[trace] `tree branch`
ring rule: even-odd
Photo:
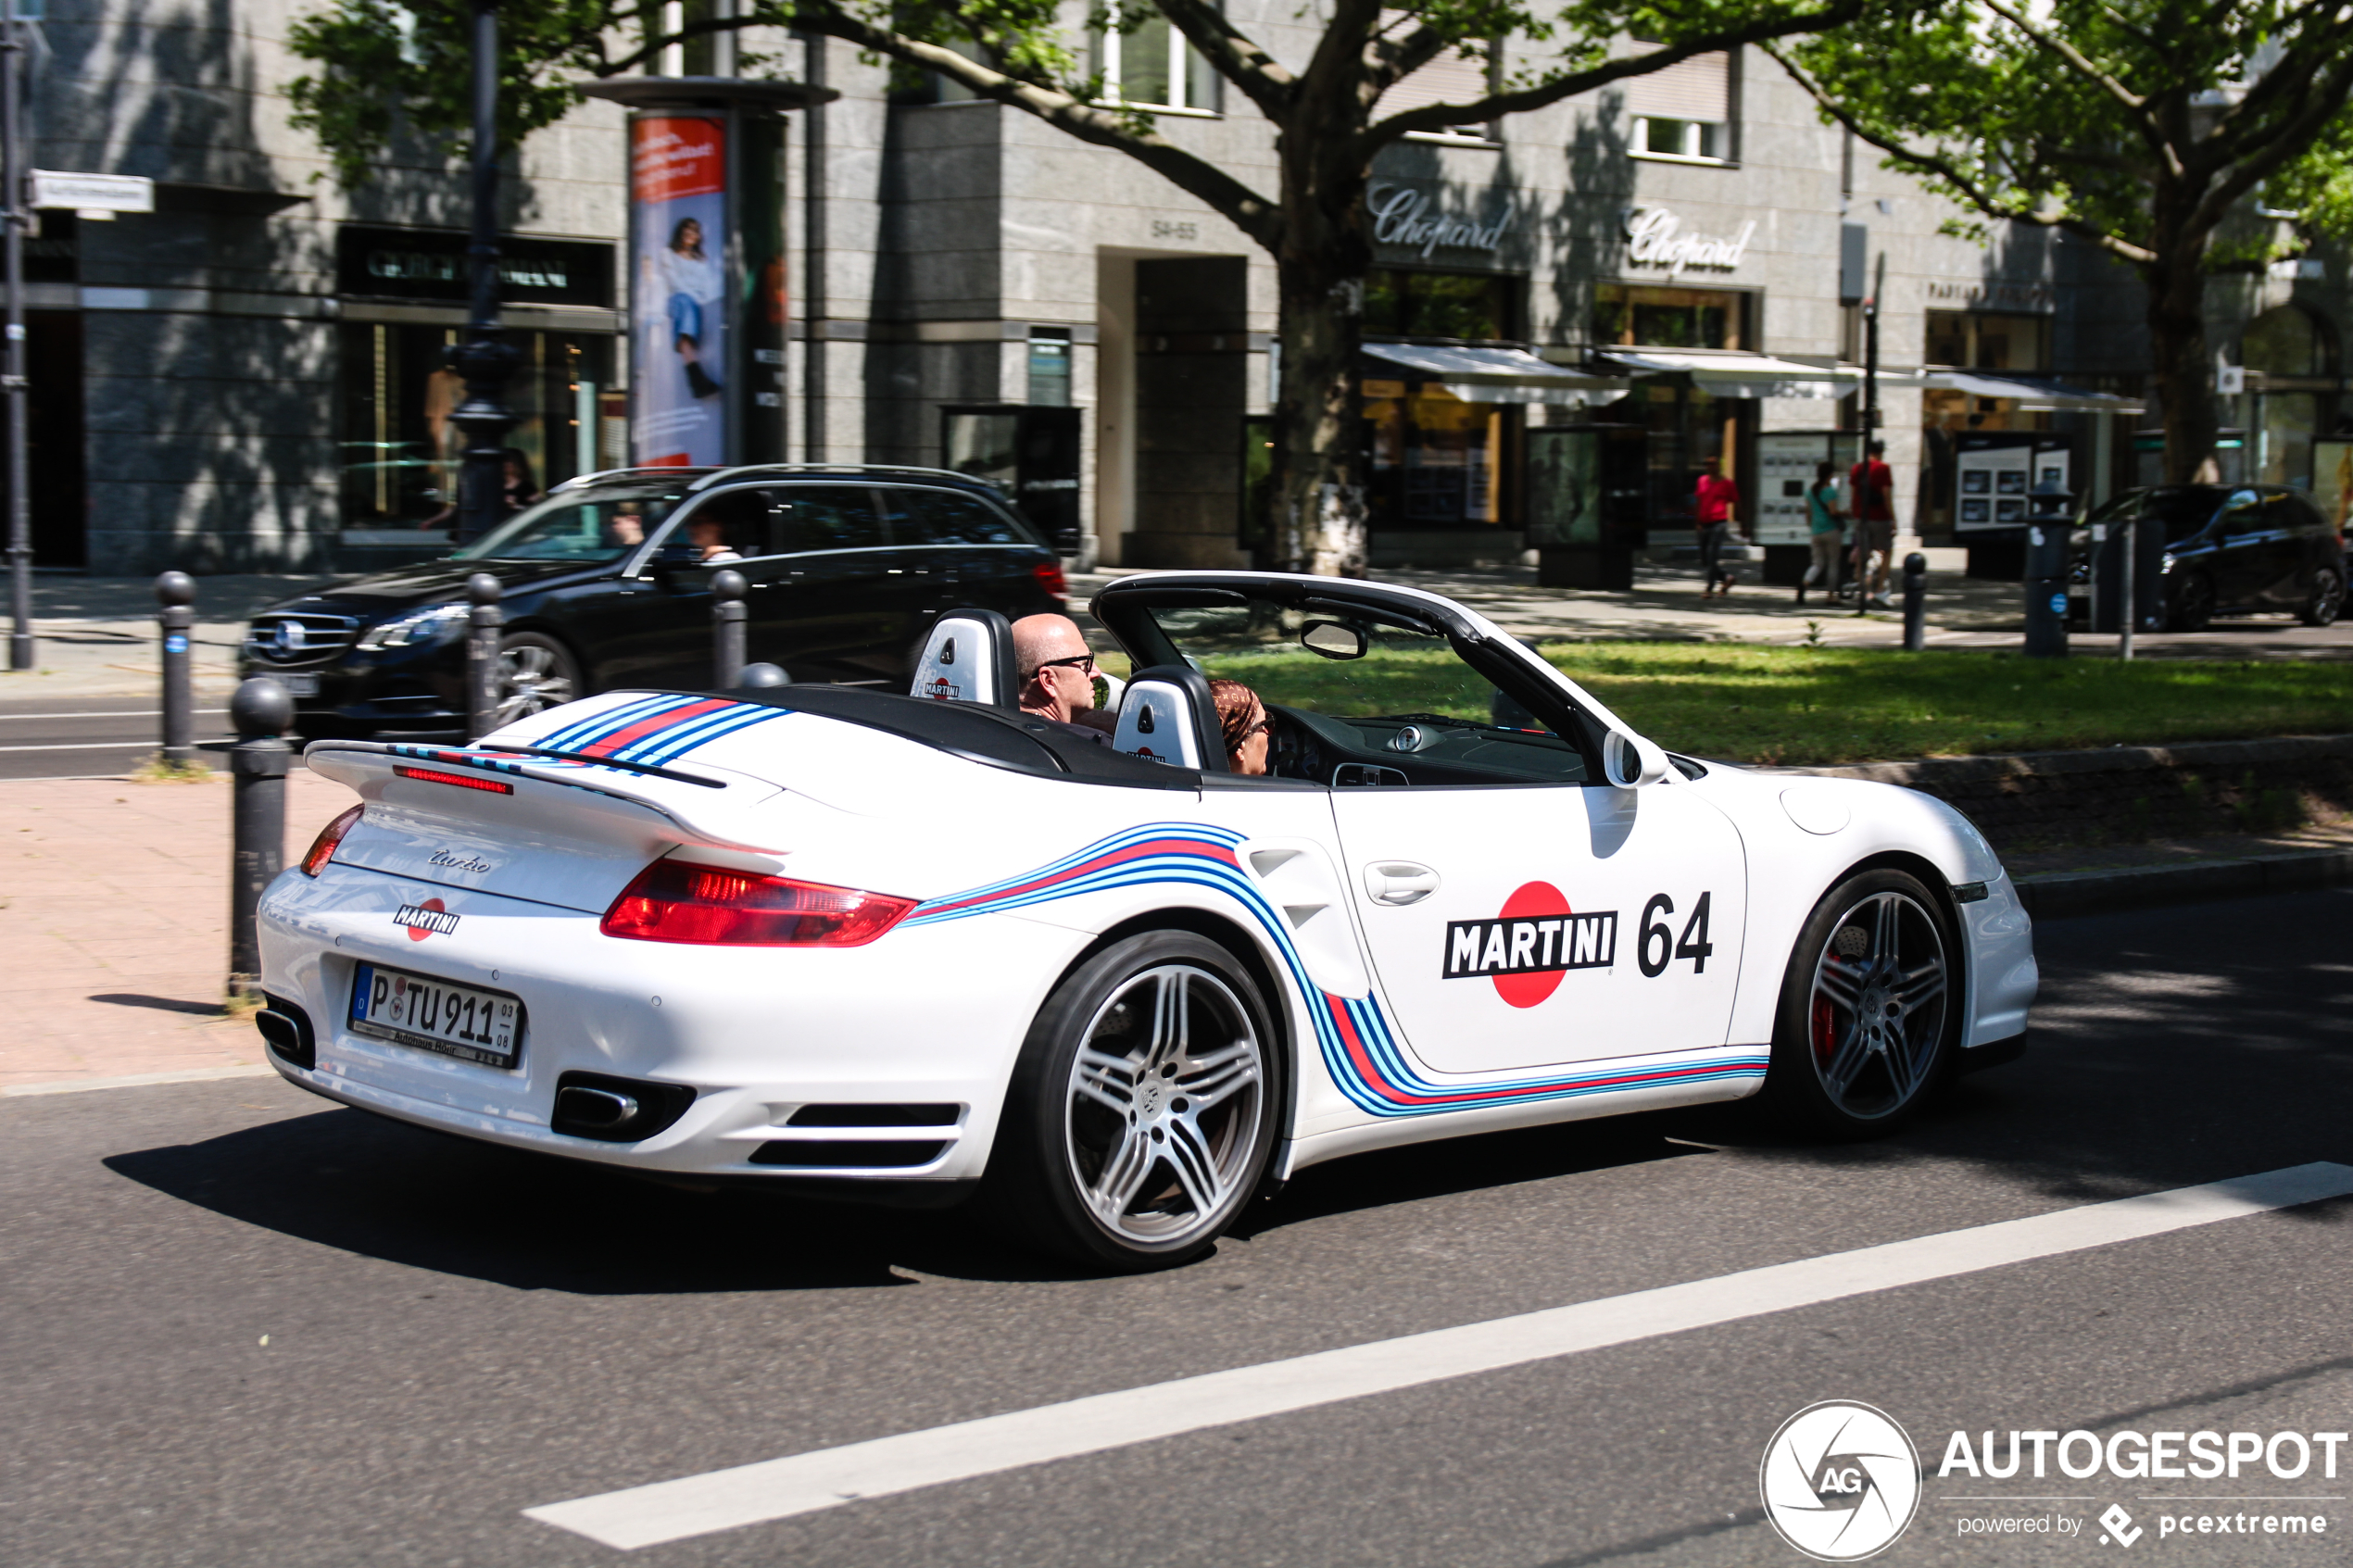
[[[2002,199],[1944,155],[1914,147],[1867,124],[1827,93],[1820,83],[1785,51],[1768,43],[1762,46],[1838,123],[1901,165],[1946,183],[1966,202],[1987,217],[2070,232],[2095,245],[2109,255],[2137,266],[2153,266],[2158,259],[2157,252],[2113,234],[2079,217],[2061,212],[2053,214]]]
[[[1278,247],[1282,226],[1278,207],[1207,159],[1171,144],[1152,130],[1136,130],[1126,119],[1087,104],[1066,93],[999,71],[944,47],[905,37],[830,7],[815,15],[803,14],[800,26],[950,78],[978,95],[1025,111],[1079,139],[1126,154],[1198,198],[1270,251]]]
[[[1223,12],[1204,0],[1158,0],[1160,10],[1221,76],[1239,89],[1268,119],[1279,121],[1288,111],[1297,89],[1296,78],[1258,44],[1229,24]]]
[[[1438,132],[1458,125],[1481,123],[1545,107],[1630,77],[1646,74],[1699,56],[1724,52],[1750,44],[1763,44],[1792,34],[1819,31],[1855,20],[1864,11],[1867,0],[1832,0],[1818,10],[1776,19],[1761,19],[1647,53],[1613,61],[1524,89],[1491,94],[1467,104],[1433,104],[1393,115],[1369,127],[1364,136],[1368,148],[1376,148],[1414,132]]]
[[[2004,0],[1982,0],[1987,9],[2005,19],[2029,39],[2065,62],[2076,73],[2105,91],[2118,105],[2137,115],[2146,107],[2146,97],[2134,93],[2083,55],[2073,44],[2033,25]]]

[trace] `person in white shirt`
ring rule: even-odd
[[[666,307],[674,347],[681,359],[689,389],[698,399],[716,396],[722,386],[705,369],[700,361],[706,311],[716,307],[723,295],[724,276],[718,260],[705,254],[702,224],[691,217],[676,223],[668,250],[660,258],[660,282],[668,297]]]

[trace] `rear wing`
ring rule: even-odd
[[[755,809],[784,793],[777,784],[699,763],[648,764],[560,754],[522,742],[488,741],[465,746],[322,739],[307,747],[304,759],[312,771],[353,788],[364,799],[481,819],[484,809],[466,810],[465,796],[510,797],[525,817],[567,820],[576,832],[582,817],[616,819],[642,831],[657,822],[677,840],[765,855],[786,854],[784,822]]]

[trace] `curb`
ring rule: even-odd
[[[2353,884],[2353,847],[2282,853],[2186,864],[2029,875],[2016,883],[2022,906],[2035,919],[2054,919],[2164,905]]]

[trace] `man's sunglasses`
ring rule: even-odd
[[[1037,668],[1041,671],[1057,668],[1074,668],[1091,673],[1095,664],[1094,655],[1088,654],[1042,661]]]

